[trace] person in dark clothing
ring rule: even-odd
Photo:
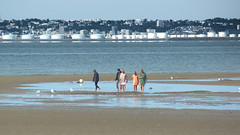
[[[119,90],[119,83],[121,70],[119,69],[117,69],[116,78],[115,79],[116,83],[117,93]],[[121,90],[121,86],[120,84],[120,88]]]
[[[97,89],[101,90],[99,86],[98,87],[99,75],[96,71],[97,70],[93,70],[94,75],[93,76],[93,80],[95,83],[95,91],[97,91]]]

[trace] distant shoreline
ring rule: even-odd
[[[0,39],[0,43],[2,41],[117,41],[115,42],[120,41],[208,41],[225,40],[240,40],[240,37],[203,37],[191,38],[187,38],[183,37],[185,38],[174,38],[158,39],[160,38],[156,39]]]

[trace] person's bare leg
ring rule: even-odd
[[[144,85],[141,85],[141,93],[143,93],[144,89]]]

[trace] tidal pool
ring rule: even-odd
[[[101,88],[101,92],[94,93],[94,82],[86,81],[80,84],[75,82],[61,82],[47,83],[25,84],[18,87],[19,90],[24,89],[30,90],[26,93],[20,94],[0,94],[0,106],[86,106],[109,107],[143,108],[160,108],[183,109],[202,109],[225,110],[240,110],[240,99],[239,86],[225,86],[203,85],[177,84],[148,83],[147,83],[145,88],[144,95],[138,92],[132,92],[133,90],[132,82],[127,83],[126,94],[116,92],[115,83],[114,81],[102,81],[98,83]],[[50,89],[54,89],[56,92],[53,94],[50,93]],[[71,87],[75,92],[69,92]],[[41,91],[40,93],[36,93],[37,91]],[[80,93],[82,92],[90,92],[88,93]],[[140,91],[140,88],[137,89]]]

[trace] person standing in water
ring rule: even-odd
[[[123,69],[120,75],[120,85],[122,86],[123,90],[124,93],[125,91],[127,81],[128,83],[127,75]]]
[[[93,71],[94,75],[93,76],[93,80],[95,83],[95,92],[96,92],[98,88],[100,92],[100,90],[101,90],[99,86],[98,85],[99,78],[99,74],[97,73],[95,69]]]
[[[140,71],[139,78],[139,80],[141,88],[141,93],[143,93],[144,89],[144,87],[147,81],[147,77],[145,72],[144,72],[142,68]]]
[[[132,76],[133,81],[134,91],[137,91],[137,87],[139,84],[139,78],[136,72],[136,70]]]
[[[116,84],[117,92],[119,92],[119,86],[120,76],[121,72],[120,69],[117,69],[116,79],[115,77]],[[121,86],[120,84],[120,89],[122,89]]]

